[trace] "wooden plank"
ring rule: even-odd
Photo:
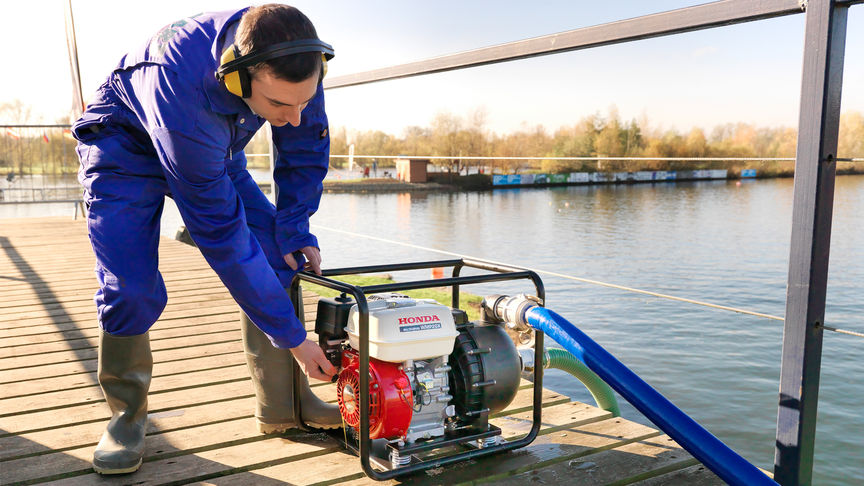
[[[3,418],[1,429],[8,432],[13,432],[30,440],[53,441],[52,437],[58,436],[57,427],[65,425],[63,436],[68,436],[67,430],[71,428],[76,429],[75,436],[88,435],[81,430],[81,425],[92,434],[97,434],[109,414],[106,406],[96,403],[71,407],[43,412],[36,412]],[[239,382],[197,388],[193,390],[168,391],[161,393],[151,393],[149,400],[152,414],[158,414],[168,409],[169,414],[178,409],[198,406],[199,402],[206,401],[230,400],[235,397],[231,395],[251,397],[252,387],[245,379]],[[529,388],[523,388],[507,411],[500,414],[516,414],[526,409],[531,402],[531,394]],[[323,400],[334,403],[336,398],[334,384],[313,383],[313,390]],[[0,434],[0,460],[15,449],[9,445],[10,441],[15,442],[14,436]],[[567,398],[548,390],[544,394],[544,404],[549,406],[568,402]],[[36,428],[30,431],[25,429],[36,427],[47,422],[53,425],[48,431],[47,437],[43,434],[44,430]],[[62,445],[51,441],[54,447]],[[70,443],[62,442],[67,448]],[[16,428],[24,430],[11,430]]]
[[[216,447],[228,444],[246,443],[268,439],[257,432],[254,419],[249,413],[254,410],[254,402],[248,399],[244,403],[247,416],[212,424],[201,424],[193,428],[182,429],[148,436],[146,440],[146,457],[148,464],[144,466],[143,472],[150,468],[150,463],[160,459],[191,454],[202,449]],[[25,481],[43,481],[92,473],[91,461],[95,442],[85,446],[54,453],[24,458],[2,463],[3,471],[0,475],[3,484]],[[137,475],[124,477],[127,482],[134,478],[134,482],[138,482]],[[89,479],[94,481],[98,480],[95,475]],[[97,440],[99,435],[92,435]]]
[[[92,293],[97,286],[97,280],[92,268],[88,268],[86,273],[78,272],[63,279],[44,282],[29,281],[25,282],[17,281],[3,289],[4,295],[17,298],[23,298],[29,296],[45,299],[51,296],[62,298],[66,295],[75,295],[83,293]],[[163,267],[160,271],[162,271],[164,280],[168,289],[180,288],[184,285],[193,285],[199,281],[208,282],[219,278],[213,274],[209,274],[203,270],[193,271],[186,270],[173,272]]]
[[[7,253],[11,252],[15,253],[14,258],[1,263],[0,271],[4,273],[14,273],[27,276],[31,281],[59,281],[69,277],[80,277],[86,275],[92,276],[94,271],[95,257],[90,249],[80,250],[73,247],[69,248],[65,244],[62,248],[63,252],[81,252],[81,255],[73,255],[66,258],[62,255],[53,255],[49,253],[58,250],[57,246],[44,249],[44,253],[31,252],[33,253],[22,252],[14,248],[3,250]],[[160,261],[160,268],[167,270],[191,270],[208,268],[206,261],[201,257],[200,253],[193,249],[166,252],[163,247],[159,251],[165,253],[165,261]],[[168,261],[182,261],[183,265],[164,265]]]
[[[93,359],[63,363],[46,364],[3,371],[0,375],[5,383],[11,383],[33,379],[40,379],[94,372],[97,366],[97,360]],[[242,346],[241,339],[231,341],[212,343],[208,343],[197,346],[170,349],[154,352],[154,361],[169,366],[173,366],[180,362],[193,358],[211,356],[221,356],[232,353],[242,352]]]
[[[21,341],[12,340],[16,338],[25,339],[44,339],[44,343],[56,340],[78,338],[98,335],[99,329],[95,319],[85,324],[73,323],[50,324],[5,330],[0,330],[0,343],[16,343]],[[239,307],[235,304],[216,307],[209,312],[195,311],[194,315],[171,312],[167,315],[164,313],[151,329],[155,330],[160,329],[191,327],[233,320],[239,320]]]
[[[8,336],[25,334],[38,331],[28,331],[27,329],[40,326],[53,325],[58,330],[65,330],[64,324],[73,323],[86,323],[95,321],[95,305],[90,302],[68,309],[56,310],[47,313],[38,311],[28,312],[22,312],[20,317],[16,316],[4,316],[3,320],[9,322],[0,333],[0,338]],[[207,315],[212,313],[214,308],[221,309],[225,306],[235,305],[234,310],[240,310],[228,292],[217,291],[209,294],[182,296],[178,298],[169,298],[168,304],[162,314],[160,320],[190,317],[203,314]],[[310,302],[308,315],[314,316],[315,308]],[[189,315],[190,311],[198,314]],[[181,310],[187,314],[180,314]]]
[[[180,319],[223,312],[237,312],[237,307],[233,300],[225,299],[220,301],[191,303],[185,304],[170,303],[160,317],[161,320],[170,319]],[[5,327],[10,333],[16,329],[27,329],[33,327],[47,325],[55,325],[60,330],[65,330],[64,324],[70,323],[87,326],[96,324],[96,312],[95,307],[89,311],[84,311],[55,319],[50,317],[22,320],[13,325]]]
[[[21,344],[5,340],[10,337],[21,336],[31,336],[39,334],[43,334],[60,333],[66,330],[69,326],[64,327],[62,322],[52,322],[48,324],[24,326],[7,328],[0,338],[0,347],[6,347]],[[314,320],[317,310],[316,301],[309,300],[304,302],[304,306],[306,310],[306,316],[310,319]],[[166,312],[171,312],[175,311],[174,306],[181,304],[172,300],[167,303]],[[225,301],[219,301],[221,305],[227,305],[234,301],[227,293],[223,297]],[[84,308],[88,310],[95,312],[95,306],[90,298]],[[40,342],[50,342],[50,336],[47,336]],[[59,335],[54,340],[61,340],[67,337]],[[166,321],[166,317],[161,317],[159,321]],[[239,315],[239,306],[234,307]],[[187,317],[187,319],[193,319],[195,315]],[[200,309],[195,314],[201,315]],[[30,343],[34,341],[29,340],[25,343]],[[211,291],[211,295],[217,293]],[[1,318],[0,322],[6,319]]]
[[[42,282],[62,280],[71,276],[77,276],[82,277],[86,274],[93,276],[95,257],[76,261],[64,260],[59,257],[40,258],[32,257],[23,257],[16,261],[7,263],[1,271],[7,276],[24,277],[29,281]],[[159,268],[193,270],[208,270],[209,266],[203,258],[196,258],[197,249],[190,252],[164,255],[160,254]],[[10,282],[4,282],[5,286]],[[64,246],[64,251],[68,250]]]
[[[41,317],[50,317],[54,321],[63,321],[74,315],[87,314],[95,314],[95,305],[91,297],[75,302],[66,301],[54,304],[43,305],[38,303],[34,303],[27,306],[10,308],[0,312],[0,321],[16,322],[20,325],[27,324],[29,319],[33,319]],[[219,304],[234,302],[232,297],[220,283],[208,288],[200,288],[172,293],[168,303],[173,311],[176,305],[188,304],[192,305],[198,302],[198,307],[205,307],[211,303],[218,305]]]
[[[600,451],[657,435],[653,429],[621,419],[608,419],[602,421],[559,427],[538,436],[533,443],[521,449],[438,468],[408,478],[379,482],[371,480],[363,474],[357,458],[347,456],[332,467],[311,469],[311,465],[301,468],[299,462],[292,471],[282,470],[279,478],[295,484],[308,484],[326,480],[330,484],[362,485],[383,484],[467,484],[484,481],[495,474],[508,474],[520,468],[530,468],[538,462],[569,454],[589,455]],[[258,475],[262,471],[253,471]]]
[[[338,451],[339,447],[333,440],[322,434],[297,436],[290,439],[265,436],[263,440],[203,450],[194,454],[152,461],[134,475],[134,484],[142,486],[164,484],[183,478],[193,478],[205,475],[219,475],[225,471],[250,467],[250,460],[256,461],[255,465],[284,461],[286,457],[291,458],[303,458],[314,457]],[[68,486],[100,484],[129,484],[131,478],[121,477],[100,477],[94,473],[42,483],[46,485],[61,485]]]
[[[308,459],[304,459],[213,478],[195,484],[219,485],[280,484],[309,484],[325,481],[345,478],[348,472],[350,476],[361,475],[358,458],[342,451]],[[571,402],[543,408],[546,421],[550,426],[545,429],[546,433],[562,428],[573,427],[602,420],[610,414],[576,402]],[[502,428],[503,436],[511,440],[530,430],[530,414],[519,414],[519,416],[506,416],[492,420],[492,423]],[[527,421],[527,429],[523,424]]]
[[[199,428],[179,427],[176,422],[168,426],[164,423],[160,424],[159,433],[148,436],[146,459],[148,463],[166,457],[193,454],[196,450],[244,441],[264,440],[256,431],[252,417],[247,414],[214,424],[200,424]],[[39,480],[63,474],[89,473],[90,463],[94,443],[57,452],[22,458],[4,463],[3,483]],[[548,407],[544,412],[548,421],[554,422],[558,427],[580,423],[588,423],[606,418],[609,414],[593,407],[576,403],[567,403]],[[530,429],[530,415],[524,413],[514,417],[506,416],[495,420],[495,424],[503,428],[507,436],[513,436],[527,431],[525,421]],[[255,403],[250,399],[235,401],[228,405],[235,412],[251,411]],[[197,415],[207,415],[199,411]]]
[[[571,482],[583,485],[622,485],[657,476],[698,464],[698,461],[684,451],[667,435],[647,438],[589,455],[568,455],[546,461],[542,461],[529,471],[509,477],[494,476],[486,479],[502,485],[522,485],[528,482],[536,483],[559,484]],[[640,473],[634,476],[634,471]]]
[[[29,457],[62,452],[72,449],[86,447],[94,447],[104,429],[110,414],[105,408],[105,412],[99,420],[71,424],[61,429],[38,430],[0,438],[0,462]],[[148,436],[154,436],[176,430],[186,430],[203,424],[216,423],[243,418],[253,417],[255,409],[255,399],[251,394],[233,397],[201,404],[195,403],[165,411],[152,411],[148,416]],[[335,400],[335,390],[328,390],[328,386],[312,386],[316,394],[326,401]],[[148,445],[148,451],[157,451]]]
[[[54,292],[49,295],[38,295],[10,297],[0,305],[0,320],[8,316],[13,316],[17,312],[24,311],[31,307],[37,307],[44,311],[75,308],[86,306],[94,306],[93,297],[96,287],[95,283],[89,288],[78,288],[62,294]],[[209,276],[187,281],[180,285],[169,288],[172,298],[208,294],[228,293],[221,281],[215,276]]]
[[[19,439],[49,446],[54,449],[86,444],[90,442],[81,442],[80,438],[89,436],[98,438],[109,414],[107,408],[96,414],[81,414],[89,411],[80,406],[58,411],[65,414],[72,414],[84,421],[80,423],[71,423],[62,429],[64,433],[58,434],[56,428],[21,433],[16,436],[0,437],[0,460],[36,452],[30,449],[22,451],[15,449],[14,445]],[[157,409],[164,400],[157,396],[150,399],[151,416],[159,417],[163,415],[172,418],[176,413],[181,417],[187,416],[183,410],[206,410],[197,414],[207,415],[211,421],[240,416],[254,410],[254,400],[251,407],[239,408],[228,394],[219,390],[215,393],[199,399],[203,401],[216,396],[225,398],[222,402],[211,405],[198,405],[193,399],[186,408],[175,406],[163,413]],[[530,403],[531,395],[529,388],[523,388],[508,411],[501,413],[513,415],[515,421],[522,423],[530,418],[526,412],[518,412],[525,409],[525,403]],[[312,389],[323,400],[334,403],[336,399],[335,386],[329,383],[313,382]],[[188,426],[183,420],[174,418],[172,422],[157,421],[155,426],[160,429]],[[568,402],[561,400],[561,396],[547,390],[545,397],[549,400],[544,405],[549,406]],[[572,411],[584,414],[594,410],[582,410],[587,405],[581,405]],[[246,390],[239,390],[251,392],[246,398],[250,398],[252,387],[246,383]],[[606,414],[602,410],[596,413]],[[233,385],[231,389],[238,390]],[[195,393],[189,390],[190,395]]]
[[[4,320],[16,323],[15,327],[22,327],[50,323],[66,322],[72,320],[76,321],[88,318],[92,319],[96,313],[95,304],[82,302],[81,304],[52,310],[44,311],[37,307],[27,311],[18,311],[4,316]],[[230,295],[222,292],[208,294],[171,298],[172,310],[176,311],[180,309],[188,310],[200,308],[205,308],[216,305],[224,305],[234,302]]]
[[[48,326],[37,331],[48,331],[0,338],[0,349],[15,346],[55,343],[68,341],[71,347],[73,340],[86,339],[96,340],[102,331],[95,324],[86,328],[57,331],[50,331],[55,326]],[[151,337],[164,332],[181,332],[185,330],[189,333],[194,333],[196,329],[200,329],[206,326],[234,322],[239,330],[239,307],[238,312],[232,316],[226,313],[183,319],[159,321],[150,328]]]
[[[639,486],[687,485],[692,486],[725,486],[727,483],[722,480],[702,464],[698,464],[689,467],[633,483]]]
[[[96,288],[96,278],[92,266],[85,271],[77,272],[64,278],[47,281],[10,281],[3,283],[3,293],[9,292],[14,295],[28,291],[39,293],[58,291],[84,286],[91,288]],[[160,271],[167,286],[171,286],[175,282],[199,278],[207,274],[205,269],[180,269],[161,267]]]
[[[58,432],[65,427],[86,422],[103,422],[111,414],[103,401],[84,405],[79,405],[58,410],[53,410],[22,414],[11,417],[0,418],[0,427],[5,433],[0,434],[0,438],[44,430],[54,430]],[[148,400],[151,413],[155,413],[180,409],[207,402],[223,401],[234,398],[252,396],[253,389],[247,379],[228,383],[198,387],[195,391],[183,390],[148,395]]]
[[[82,388],[68,389],[21,397],[0,399],[0,418],[28,413],[57,409],[57,413],[63,413],[63,409],[74,406],[89,403],[104,402],[104,396],[101,389],[97,384]],[[154,377],[151,383],[150,392],[151,396],[160,392],[187,389],[197,386],[203,386],[231,381],[244,380],[249,379],[248,369],[245,363],[205,370],[198,370],[161,377]]]
[[[17,345],[0,347],[0,358],[31,356],[75,350],[94,348],[98,347],[98,338],[94,336],[89,338],[85,337],[45,343],[22,344]],[[178,327],[162,329],[158,327],[151,329],[150,336],[151,344],[161,340],[186,337],[191,335],[200,336],[218,334],[230,334],[240,331],[239,319],[235,318],[231,320],[201,325],[191,329],[187,327]]]
[[[50,251],[52,247],[58,246],[58,242],[62,243],[63,247],[74,251],[67,252],[68,260],[74,261],[93,257],[92,248],[86,234],[79,236],[66,233],[52,233],[50,235],[29,238],[21,237],[6,238],[4,242],[0,243],[0,252],[5,258],[7,264],[21,261],[25,261],[29,258],[39,258],[43,259],[64,257]],[[184,244],[170,238],[162,237],[159,250],[171,254],[188,249],[199,255],[201,253],[195,248]],[[53,240],[49,241],[48,236]]]
[[[25,292],[21,291],[16,295],[12,295],[13,291],[3,291],[3,295],[9,299],[0,304],[0,314],[5,315],[30,306],[39,306],[44,309],[53,309],[86,303],[93,307],[93,296],[96,290],[95,279],[93,283],[89,281],[84,284],[73,285],[67,290],[57,290],[44,293]],[[170,296],[177,296],[194,295],[205,292],[216,294],[223,292],[230,296],[222,283],[215,275],[201,274],[196,277],[177,281],[166,285]],[[317,302],[317,298],[311,299],[303,299],[311,305]]]
[[[297,460],[304,458],[305,446],[313,443],[325,448],[324,454],[334,453],[341,456],[340,447],[336,442],[323,435],[298,435],[292,440],[262,438],[255,430],[251,419],[244,423],[239,421],[229,427],[209,428],[210,432],[206,434],[192,434],[185,436],[177,433],[165,434],[170,441],[172,449],[178,452],[171,457],[172,465],[162,458],[165,454],[148,454],[146,467],[134,476],[136,484],[156,484],[169,480],[176,480],[180,478],[222,473],[226,466],[231,469],[245,468],[273,461]],[[577,415],[583,422],[597,419],[603,416],[604,412],[582,407]],[[559,405],[558,415],[569,417],[574,416],[573,406],[567,403]],[[229,462],[213,461],[211,457],[229,458]],[[280,455],[271,455],[271,448],[281,448]],[[82,451],[78,451],[78,464],[88,456],[81,457]],[[148,450],[154,450],[149,443],[151,438],[148,438]],[[157,442],[156,449],[165,449]]]
[[[17,247],[12,248],[17,255],[13,258],[8,258],[0,263],[0,272],[16,272],[44,279],[46,275],[60,275],[79,269],[93,272],[93,263],[96,259],[89,247],[85,248],[64,245],[63,249],[70,256],[66,257],[49,253],[55,249],[57,245],[45,246],[46,253],[28,252],[23,252]],[[180,266],[192,265],[203,268],[208,264],[196,249],[190,251],[180,250],[167,250],[163,245],[159,250],[159,266],[181,265]]]
[[[192,346],[202,344],[213,344],[219,342],[226,342],[235,341],[241,338],[239,332],[233,332],[214,335],[197,336],[199,335],[185,336],[151,341],[151,348],[154,352],[169,349]],[[40,354],[39,361],[41,365],[96,359],[98,350],[94,347],[76,350],[60,351]],[[5,370],[17,368],[27,368],[33,366],[34,359],[29,356],[13,356],[15,357],[0,358],[0,370]]]
[[[38,293],[44,293],[48,290],[53,291],[68,289],[75,287],[95,288],[98,284],[92,263],[85,268],[66,271],[51,272],[43,269],[39,275],[14,275],[3,273],[6,278],[0,282],[0,289],[4,292],[20,292],[26,290]],[[167,285],[178,280],[212,275],[212,270],[204,264],[197,266],[171,267],[161,266],[160,270]]]
[[[12,398],[66,390],[77,389],[96,384],[95,370],[91,372],[78,373],[34,379],[9,383],[3,385],[3,399]],[[186,359],[182,363],[170,362],[154,362],[153,379],[194,371],[214,369],[246,363],[245,355],[235,349],[233,352],[225,353],[214,356],[197,356]],[[0,405],[0,410],[5,409]]]

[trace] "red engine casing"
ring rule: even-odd
[[[413,395],[409,379],[397,364],[370,358],[369,369],[369,398],[370,438],[394,439],[405,436],[411,422],[413,411]],[[342,355],[342,367],[337,384],[337,392],[340,411],[346,424],[356,429],[360,426],[359,385],[359,353],[353,350],[345,350]]]

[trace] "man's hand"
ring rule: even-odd
[[[336,374],[337,370],[326,358],[321,348],[313,341],[306,339],[298,346],[290,349],[293,355],[302,366],[306,374],[311,378],[323,381],[330,381],[332,377]]]
[[[304,256],[306,260],[304,267],[304,269],[311,269],[316,275],[321,275],[321,260],[320,251],[317,247],[311,246],[306,246],[299,250]],[[297,262],[292,253],[290,253],[283,256],[284,260],[292,270],[297,270]]]

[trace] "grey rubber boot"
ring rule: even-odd
[[[307,427],[322,429],[332,429],[342,427],[341,416],[337,405],[324,402],[310,390],[307,378],[298,365],[296,375],[293,371],[296,365],[293,355],[289,349],[275,348],[265,334],[254,325],[245,313],[240,311],[241,329],[246,357],[257,401],[256,420],[259,432],[265,434],[282,433],[290,429],[301,427],[295,420],[294,375],[298,378],[297,388],[299,392],[300,417]]]
[[[99,474],[122,474],[134,472],[141,466],[144,450],[144,441],[147,425],[147,395],[151,380],[153,363],[149,340],[149,333],[128,337],[113,336],[103,331],[100,335],[98,358],[98,379],[104,393],[106,401],[112,412],[112,416],[95,450],[93,460],[93,469]]]

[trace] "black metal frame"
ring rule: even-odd
[[[829,0],[811,0],[807,7],[798,140],[795,171],[792,228],[781,371],[775,454],[775,481],[785,485],[812,483],[812,474],[826,295],[839,126],[840,104],[848,6]]]
[[[533,282],[537,297],[545,303],[545,288],[539,276],[533,271],[476,260],[454,259],[447,260],[365,266],[324,270],[320,276],[307,272],[299,272],[292,283],[290,294],[298,311],[301,307],[299,286],[302,280],[352,295],[359,311],[359,353],[360,399],[359,454],[363,470],[371,479],[384,480],[413,473],[440,466],[526,446],[536,438],[541,426],[543,368],[538,365],[534,369],[532,428],[526,436],[517,440],[412,464],[380,472],[372,468],[369,412],[368,407],[363,405],[369,403],[369,320],[366,294],[447,286],[452,287],[452,307],[459,308],[459,285],[528,279]],[[453,277],[368,286],[356,286],[330,278],[335,276],[436,268],[453,267]],[[535,364],[541,363],[544,346],[544,333],[535,330]],[[465,266],[495,273],[467,276],[459,276]],[[295,392],[295,420],[303,426],[302,420],[299,416],[299,394]],[[302,372],[295,366],[295,373]]]
[[[776,437],[775,478],[782,485],[810,484],[812,477],[812,468],[831,228],[843,63],[848,8],[864,0],[722,0],[701,5],[443,56],[325,80],[325,90],[460,69],[681,33],[807,12],[793,208],[793,218]]]

